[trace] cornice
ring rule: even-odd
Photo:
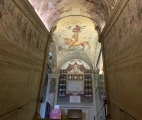
[[[59,79],[60,74],[54,73],[50,74],[48,74],[49,78],[55,78]]]

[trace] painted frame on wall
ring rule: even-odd
[[[84,74],[68,74],[67,77],[67,82],[66,93],[69,94],[76,95],[80,94],[84,94]],[[78,88],[78,84],[81,89],[77,90],[78,89],[77,86]],[[71,86],[69,86],[70,83]],[[71,78],[69,77],[72,76]],[[73,90],[68,90],[71,89]]]

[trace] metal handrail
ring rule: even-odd
[[[34,99],[20,106],[9,111],[0,115],[0,117],[2,117],[17,110],[21,109],[25,106],[29,105],[31,103],[40,99],[41,98],[38,98]]]
[[[124,110],[122,109],[118,106],[112,102],[107,99],[104,99],[116,107],[119,108],[120,111],[123,112],[135,120],[137,120],[135,117],[128,113]]]
[[[101,112],[105,112],[105,109],[103,108],[101,108],[97,114],[97,117]]]

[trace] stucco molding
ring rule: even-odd
[[[56,78],[54,79],[59,79],[60,74],[56,74],[52,73],[54,74],[48,74],[49,78],[49,79]]]
[[[62,59],[62,62],[58,65],[58,68],[60,70],[62,66],[63,66],[65,63],[73,59],[79,59],[85,62],[89,65],[90,68],[93,69],[92,63],[91,63],[90,59],[88,58],[87,54],[86,57],[85,57],[86,59],[82,59],[82,57],[81,56],[78,56],[76,57],[76,56],[70,56],[71,57],[65,58],[66,56]],[[87,59],[87,60],[86,60]]]

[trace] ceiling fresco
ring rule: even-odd
[[[94,20],[99,25],[101,29],[104,27],[105,23],[105,21],[108,17],[112,8],[113,8],[116,2],[116,0],[29,0],[29,1],[34,8],[37,13],[49,31],[50,31],[55,22],[62,18],[63,18],[67,16],[78,15],[88,17]]]
[[[61,60],[62,61],[66,56],[70,57],[71,56],[76,56],[74,57],[82,56],[80,57],[84,60],[88,57],[91,63],[94,64],[96,47],[96,43],[98,42],[98,34],[96,30],[95,29],[96,23],[93,21],[87,18],[79,16],[70,17],[67,17],[61,20],[57,23],[57,25],[56,29],[53,34],[53,41],[57,41],[55,42],[56,44],[57,58],[58,66]]]
[[[78,59],[82,60],[82,58],[84,62],[85,61],[91,68],[92,70],[93,67],[91,62],[89,58],[84,52],[85,51],[73,51],[75,52],[70,52],[67,54],[65,54],[65,56],[61,58],[58,62],[58,68],[60,69],[61,68],[63,64],[72,59]]]
[[[59,70],[63,64],[68,61],[72,59],[80,59],[86,62],[91,68],[95,68],[95,62],[98,54],[97,50],[98,52],[100,49],[100,45],[98,48],[98,32],[101,32],[104,27],[111,12],[115,5],[117,0],[29,0],[29,1],[44,24],[49,31],[51,31],[52,37],[54,44],[51,51],[55,51],[57,52],[52,52],[53,56],[56,56],[54,62],[56,59],[55,67],[56,65]]]

